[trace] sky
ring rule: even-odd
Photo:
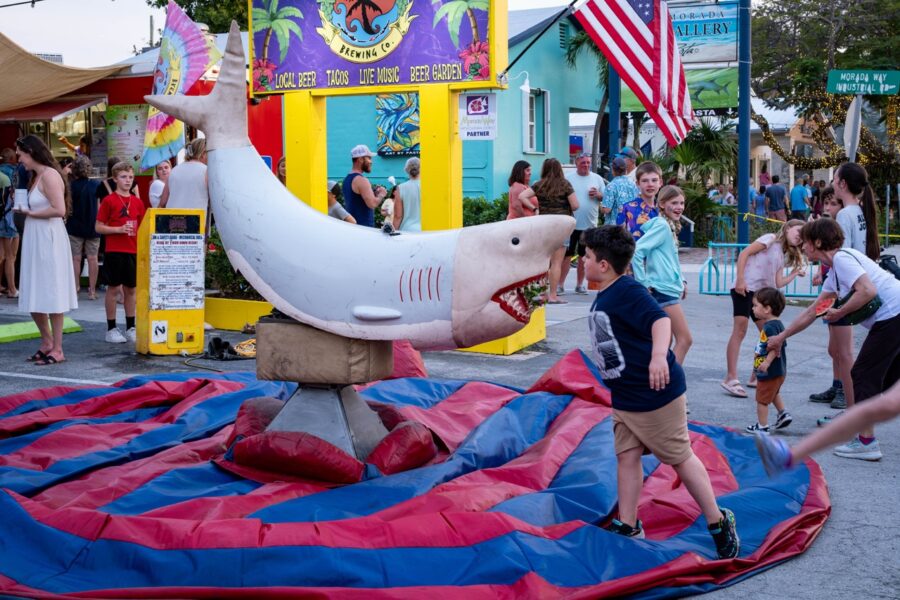
[[[19,45],[31,52],[61,54],[66,65],[78,67],[96,67],[115,63],[134,55],[133,46],[140,48],[148,44],[150,35],[150,16],[154,17],[154,30],[163,29],[165,22],[165,10],[151,9],[144,0],[42,0],[32,7],[28,4],[10,7],[2,7],[18,0],[0,0],[0,31]],[[508,0],[510,10],[564,5],[566,0]]]

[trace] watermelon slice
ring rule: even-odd
[[[824,316],[827,311],[835,304],[836,298],[832,297],[821,300],[815,304],[815,316],[820,317]]]

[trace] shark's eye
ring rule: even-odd
[[[512,245],[518,245],[520,242],[519,238],[517,237],[513,237],[511,240]]]

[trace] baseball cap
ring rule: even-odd
[[[612,170],[619,171],[627,171],[627,165],[624,158],[617,156],[611,161],[610,166]]]
[[[354,147],[351,151],[351,158],[370,157],[376,156],[376,154],[371,152],[366,145],[361,144]]]
[[[622,150],[615,154],[615,157],[629,158],[633,160],[637,160],[638,156],[637,152],[632,148],[627,146],[622,148]]]
[[[338,183],[334,180],[328,180],[327,183],[327,190],[332,190],[337,184]]]

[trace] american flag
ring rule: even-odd
[[[638,98],[672,146],[679,144],[691,129],[694,118],[689,94],[666,1],[657,0],[589,0],[573,13],[585,30],[605,55],[608,61]]]

